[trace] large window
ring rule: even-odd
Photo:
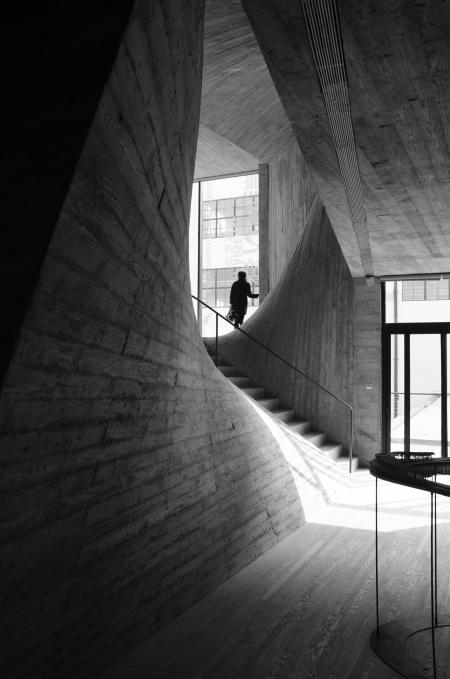
[[[259,293],[259,177],[257,173],[196,182],[193,188],[190,231],[190,251],[191,285],[193,293],[221,314],[226,316],[229,306],[229,296],[231,285],[235,281],[239,270],[245,271],[253,293]],[[216,318],[214,313],[201,305],[196,308],[203,337],[214,336],[216,329]],[[258,300],[249,299],[246,318],[250,317],[258,305]],[[220,319],[219,326],[219,335],[230,331],[230,325]]]
[[[448,441],[450,398],[448,390],[449,379],[450,313],[449,279],[443,278],[387,281],[384,285],[385,301],[385,323],[383,329],[383,348],[384,448],[391,451],[431,452],[438,456],[448,456]]]
[[[202,238],[213,238],[230,237],[250,235],[258,233],[258,195],[244,197],[218,200],[203,202],[203,209]]]
[[[219,309],[229,307],[229,297],[231,285],[237,278],[238,268],[224,268],[222,269],[203,269],[202,274],[202,299],[211,306]],[[259,293],[259,288],[255,280],[258,281],[258,266],[251,267],[246,267],[247,276],[251,284],[252,293]],[[258,299],[248,299],[248,307],[257,306]]]
[[[401,281],[402,301],[427,301],[448,300],[450,299],[449,288],[450,279],[440,279],[438,280],[411,280]]]
[[[450,322],[450,278],[438,278],[385,281],[385,315],[387,323],[444,322]]]

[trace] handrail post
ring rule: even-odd
[[[218,350],[218,316],[216,313],[216,336],[215,345],[216,361],[216,365],[217,367],[219,363]]]
[[[350,410],[350,431],[349,452],[349,472],[351,475],[352,471],[352,466],[353,444],[354,431],[353,414],[353,408],[350,406],[348,406]]]

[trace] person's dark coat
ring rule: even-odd
[[[252,294],[250,284],[244,279],[240,279],[232,284],[230,295],[230,307],[237,313],[239,318],[238,323],[242,324],[247,310],[248,302],[248,298],[258,297],[258,294]]]

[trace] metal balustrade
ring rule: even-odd
[[[353,442],[354,434],[354,422],[353,407],[339,396],[335,394],[313,379],[291,363],[244,330],[238,326],[236,326],[227,318],[198,297],[192,294],[191,297],[214,313],[216,318],[215,329],[215,364],[218,365],[219,357],[219,353],[218,348],[219,344],[218,323],[220,318],[224,320],[241,333],[296,372],[315,386],[346,407],[349,413],[349,427],[350,429],[348,451],[349,457],[349,473],[352,473]]]

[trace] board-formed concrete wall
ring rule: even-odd
[[[114,659],[276,543],[304,520],[292,477],[274,439],[238,391],[215,369],[200,340],[190,297],[187,248],[189,208],[200,100],[202,40],[202,3],[183,0],[160,0],[150,3],[138,0],[78,163],[33,296],[1,394],[1,483],[3,511],[1,558],[3,677],[93,677]]]
[[[369,286],[366,280],[357,277],[354,281],[354,353],[353,357],[354,369],[353,401],[355,414],[355,448],[363,464],[367,465],[374,456],[382,450],[382,427],[381,423],[382,405],[382,369],[381,346],[381,297],[380,282],[372,279]]]
[[[293,137],[292,143],[269,163],[269,230],[268,241],[269,291],[273,288],[284,272],[300,239],[305,227],[312,205],[317,193],[304,159],[296,141]]]

